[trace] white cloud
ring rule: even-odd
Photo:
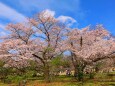
[[[66,16],[62,15],[56,18],[56,19],[61,22],[66,24],[68,27],[73,25],[75,22],[77,25],[77,21],[73,18],[69,16]],[[55,11],[49,10],[51,9],[47,9],[41,12],[42,14],[43,12],[42,16],[47,17],[51,16],[55,17]]]
[[[4,18],[11,21],[16,22],[21,22],[26,21],[26,17],[23,15],[19,13],[15,10],[4,4],[0,2],[0,17],[3,18]],[[1,24],[0,25],[0,36],[4,36],[8,34],[6,30],[5,31],[5,26],[7,25]]]
[[[56,19],[61,22],[67,24],[67,26],[70,26],[77,22],[75,19],[69,16],[64,16],[62,15],[56,18]],[[44,13],[42,14],[45,18],[46,17],[52,16],[55,17],[55,11],[49,10],[51,9],[47,9],[45,10],[40,13]]]
[[[74,18],[67,16],[62,16],[64,15],[60,16],[56,19],[63,23],[65,23],[69,26],[70,26],[77,22]]]
[[[64,23],[65,22],[69,20],[73,23],[75,23],[77,21],[71,17],[67,16],[59,16],[57,19],[62,22]]]
[[[55,15],[55,11],[49,10],[51,9],[47,9],[42,12],[46,12],[43,14],[49,16],[54,16]]]
[[[0,17],[2,17],[8,19],[12,21],[19,22],[26,21],[26,17],[20,13],[6,5],[0,2]]]
[[[53,16],[54,18],[55,13],[56,12],[48,9],[45,10],[41,12],[42,16],[44,16],[44,18],[46,18],[50,16]]]

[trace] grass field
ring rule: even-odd
[[[25,85],[28,86],[115,86],[115,82],[103,82],[93,81],[83,82],[85,83],[77,82],[68,82],[70,81],[66,82],[60,82],[62,81],[58,82],[54,82],[48,83],[42,82],[38,80],[34,81],[30,81]],[[0,83],[0,86],[18,86],[18,84],[6,84]]]
[[[115,76],[109,76],[106,74],[96,74],[96,75],[94,79],[90,79],[86,78],[88,76],[85,76],[84,81],[83,82],[79,82],[76,80],[71,76],[70,77],[64,76],[60,76],[54,79],[53,79],[51,83],[45,83],[42,79],[41,77],[41,79],[37,78],[36,79],[34,78],[35,79],[32,78],[27,80],[26,86],[115,86]],[[19,86],[19,85],[19,83],[4,84],[3,82],[0,82],[0,86]],[[20,86],[24,86],[22,85],[20,85]]]

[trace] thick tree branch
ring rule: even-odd
[[[32,54],[32,55],[40,60],[43,64],[44,66],[45,64],[45,62],[42,58],[35,54]]]

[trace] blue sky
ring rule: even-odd
[[[114,36],[115,34],[115,0],[0,0],[0,35],[5,35],[5,31],[4,28],[8,23],[12,23],[21,22],[24,20],[26,20],[26,17],[31,17],[37,13],[43,10],[47,10],[46,9],[54,15],[55,15],[56,18],[60,19],[64,22],[65,20],[69,20],[74,27],[82,28],[86,26],[92,24],[90,25],[103,24],[106,29],[110,31]]]

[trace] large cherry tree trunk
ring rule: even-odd
[[[43,66],[43,75],[46,82],[50,82],[51,81],[50,74],[50,66],[49,62],[45,59],[42,58],[35,54],[32,55],[37,58],[42,62]]]
[[[84,75],[84,70],[86,66],[85,62],[81,59],[78,59],[76,55],[75,54],[71,52],[71,57],[74,68],[74,77],[78,79],[78,81],[83,81],[83,75],[84,77],[83,73]]]
[[[50,74],[50,67],[48,63],[46,63],[44,67],[44,78],[47,83],[49,83],[51,81]]]

